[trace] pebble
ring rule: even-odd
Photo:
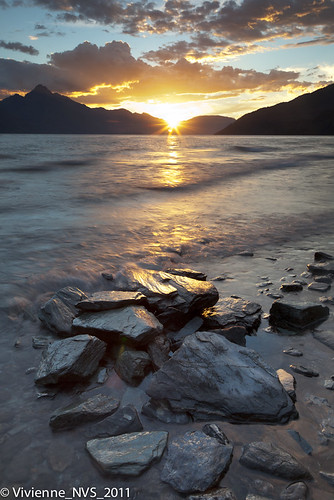
[[[294,365],[290,365],[290,368],[295,372],[299,374],[301,374],[308,377],[318,377],[319,375],[319,373],[311,369],[309,369],[301,365],[298,366]]]
[[[330,379],[326,380],[325,379],[324,386],[325,388],[329,390],[334,390],[334,380]]]
[[[291,356],[298,357],[303,356],[303,353],[300,351],[292,347],[286,348],[288,349],[283,350],[283,353]]]

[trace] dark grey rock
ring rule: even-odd
[[[329,390],[334,390],[334,380],[330,379],[328,379],[324,381],[324,387]]]
[[[166,446],[168,433],[163,431],[153,431],[151,432],[145,432],[131,433],[118,436],[91,440],[87,442],[86,447],[92,458],[105,473],[116,476],[120,475],[133,476],[137,476],[150,467],[152,464],[160,459]]]
[[[297,292],[303,290],[303,286],[299,283],[285,283],[281,285],[280,289],[284,292]]]
[[[170,268],[165,271],[168,273],[174,275],[182,276],[202,281],[206,281],[207,277],[204,273],[190,269],[180,269]]]
[[[171,347],[171,343],[168,337],[162,334],[155,337],[152,342],[147,345],[147,350],[152,362],[152,364],[155,369],[159,369],[169,358],[169,355]]]
[[[297,365],[290,365],[290,368],[296,373],[309,377],[315,377],[319,376],[319,373],[311,369],[305,367],[301,365],[295,366]]]
[[[193,494],[187,497],[187,500],[238,500],[231,489],[222,487],[224,488],[221,488],[215,489],[208,493],[205,493]]]
[[[279,499],[282,500],[306,500],[307,498],[308,490],[307,485],[303,482],[296,482],[289,485],[281,491],[281,493]]]
[[[70,335],[72,330],[72,324],[73,320],[78,313],[75,304],[81,300],[87,297],[85,293],[79,289],[74,287],[66,287],[61,289],[49,300],[41,307],[39,314],[39,318],[46,327],[52,331],[62,334]]]
[[[161,333],[163,328],[161,324],[152,313],[148,312],[143,306],[128,306],[126,307],[107,311],[93,312],[91,313],[87,312],[74,319],[73,324],[74,331],[81,333],[89,333],[93,334],[107,343],[111,343],[119,341],[120,337],[124,337],[135,343],[145,344],[149,342],[157,335]]]
[[[329,414],[328,418],[322,420],[321,423],[321,431],[322,435],[329,439],[333,440],[334,438],[334,414],[333,412]]]
[[[316,338],[316,339],[329,347],[334,350],[334,331],[314,331],[313,333],[313,337]]]
[[[272,282],[270,281],[264,281],[259,283],[258,283],[255,285],[259,288],[266,288],[271,285],[272,285]]]
[[[273,303],[270,310],[270,323],[274,325],[286,328],[300,329],[301,330],[309,327],[327,318],[329,314],[329,307],[321,305],[303,302],[299,303],[293,303],[283,300],[278,300]]]
[[[327,261],[329,260],[333,260],[334,258],[333,256],[327,253],[320,251],[316,251],[314,255],[314,261],[319,262]]]
[[[280,369],[276,371],[280,382],[294,403],[296,401],[295,384],[295,378],[289,373],[282,369]]]
[[[306,454],[311,455],[313,450],[311,446],[299,433],[299,432],[292,429],[289,429],[288,432],[291,436],[300,446],[305,452]]]
[[[284,350],[283,349],[283,353],[294,357],[299,357],[303,356],[303,353],[300,351],[292,347],[290,347]]]
[[[225,445],[229,445],[230,443],[227,437],[217,424],[205,424],[202,428],[202,432],[207,435],[216,439],[222,444]]]
[[[150,418],[158,420],[168,424],[172,423],[181,424],[187,424],[192,420],[189,414],[182,412],[173,412],[168,402],[169,401],[156,401],[151,399],[143,405],[141,412],[146,416]]]
[[[327,472],[321,471],[319,471],[319,475],[324,478],[327,482],[333,486],[334,486],[334,473]]]
[[[188,412],[196,419],[214,420],[224,418],[234,421],[255,421],[276,422],[285,421],[292,417],[296,416],[296,411],[291,400],[279,381],[276,372],[264,362],[260,356],[254,351],[231,343],[223,337],[213,332],[198,332],[185,339],[181,347],[163,367],[157,372],[153,376],[147,392],[154,400],[163,401],[168,400],[173,412]]]
[[[287,452],[271,443],[265,442],[253,442],[245,446],[244,445],[240,461],[241,464],[251,469],[254,469],[269,473],[286,479],[295,479],[310,478],[312,477],[308,470],[291,455]]]
[[[249,257],[253,257],[254,256],[254,252],[249,250],[245,250],[238,253],[239,256]]]
[[[85,436],[89,438],[101,438],[120,435],[122,434],[138,432],[142,431],[143,427],[135,407],[131,405],[127,405],[117,410],[116,412],[100,421],[89,426],[88,430],[85,431]]]
[[[308,264],[307,267],[310,272],[315,275],[332,274],[334,274],[334,264],[333,262],[327,263],[329,262],[320,262],[316,264]]]
[[[120,404],[119,400],[99,394],[84,401],[75,402],[65,407],[57,409],[51,416],[49,423],[52,428],[58,430],[69,429],[84,423],[105,418],[115,412]]]
[[[180,347],[184,339],[188,336],[198,331],[202,327],[203,323],[203,318],[196,316],[188,322],[180,330],[168,332],[168,337],[171,341],[172,350],[175,350]]]
[[[270,293],[272,292],[266,294],[266,295],[271,298],[276,299],[278,299],[283,298],[283,294],[277,293]]]
[[[314,276],[313,278],[314,282],[323,283],[331,284],[333,280],[332,276],[328,275],[324,275],[322,276]]]
[[[169,484],[176,490],[183,493],[190,493],[196,491],[205,491],[216,484],[219,480],[223,472],[228,468],[231,458],[233,449],[233,445],[223,445],[216,439],[207,435],[200,431],[188,432],[184,435],[176,438],[168,445],[168,453],[166,462],[161,474],[161,479]]]
[[[104,384],[108,378],[108,372],[107,368],[103,367],[101,367],[98,372],[97,377],[97,383],[100,384]]]
[[[32,344],[33,348],[38,349],[43,349],[49,345],[53,341],[48,337],[38,337],[36,336],[32,338]]]
[[[234,326],[227,327],[220,329],[214,329],[214,333],[224,336],[226,339],[235,344],[242,346],[246,346],[246,340],[247,330],[245,326],[234,325]]]
[[[230,297],[226,298],[220,299],[214,307],[206,309],[203,314],[204,322],[204,328],[212,329],[225,327],[235,325],[245,326],[249,332],[255,329],[259,326],[261,319],[261,307],[260,305],[241,298]]]
[[[142,351],[138,351],[126,349],[118,357],[115,366],[115,370],[121,379],[131,385],[138,385],[142,380],[146,376],[150,370],[151,366],[151,361],[150,357],[146,352]]]
[[[308,285],[308,289],[311,290],[321,292],[325,292],[331,288],[331,285],[327,283],[319,282],[313,282]]]
[[[267,497],[271,498],[275,497],[275,488],[270,482],[259,479],[255,479],[254,481],[249,482],[249,478],[246,478],[246,486],[250,485],[249,486],[250,491],[254,494],[259,495],[262,497]]]
[[[106,349],[106,344],[95,337],[88,335],[80,335],[75,337],[53,342],[43,353],[42,360],[35,378],[35,383],[48,384],[56,384],[62,382],[73,382],[85,380],[91,376],[96,370],[100,361],[104,354]]]
[[[323,296],[319,298],[319,300],[322,304],[323,303],[334,305],[334,297],[332,296]]]
[[[78,308],[84,311],[96,311],[109,310],[121,308],[130,305],[142,305],[146,304],[146,297],[139,292],[125,291],[104,291],[100,292],[96,292],[90,295],[85,299],[77,303]]]

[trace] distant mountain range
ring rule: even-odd
[[[169,126],[165,121],[147,114],[132,113],[126,109],[108,110],[101,108],[90,108],[58,93],[53,93],[43,85],[38,85],[23,97],[16,94],[0,101],[0,133],[25,133],[48,134],[167,134]],[[183,134],[214,134],[235,119],[218,116],[201,117],[201,116],[184,122]]]
[[[334,135],[334,83],[312,93],[302,95],[291,101],[286,103],[282,103],[269,107],[263,108],[243,116],[231,124],[219,131],[218,135]]]

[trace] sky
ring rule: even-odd
[[[244,114],[259,108],[290,100],[303,93],[310,92],[334,82],[334,0],[160,0],[156,1],[88,0],[0,0],[0,100],[16,92],[23,95],[40,84],[92,107],[102,106],[111,109],[122,107],[137,112],[146,112],[162,118],[186,119],[196,115],[216,114],[238,118]]]

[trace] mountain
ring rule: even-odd
[[[101,108],[90,108],[58,93],[53,93],[41,84],[23,97],[16,94],[0,101],[0,133],[4,133],[71,134],[146,134],[167,133],[167,125],[165,121],[146,114],[132,113],[126,109],[108,110]]]
[[[197,116],[188,120],[180,122],[178,127],[182,135],[211,135],[215,134],[219,131],[235,121],[235,119],[223,116],[215,115],[210,115],[206,116],[204,115],[202,116]]]
[[[334,135],[334,83],[312,93],[302,95],[287,103],[282,103],[269,107],[263,108],[243,116],[230,125],[217,133],[220,135]]]

